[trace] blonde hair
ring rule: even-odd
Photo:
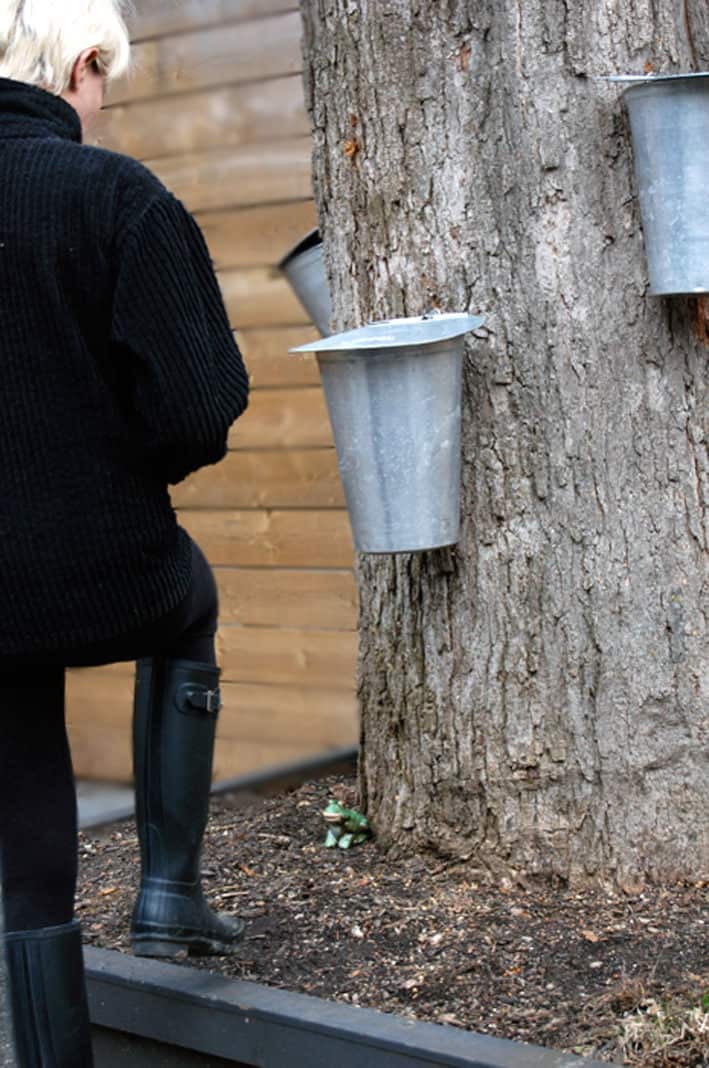
[[[127,4],[122,0],[0,0],[0,76],[39,86],[59,96],[69,87],[74,64],[83,51],[93,47],[98,50],[97,62],[103,74],[111,81],[127,71],[130,59],[130,40],[123,16]]]

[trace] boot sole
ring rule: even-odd
[[[208,939],[175,939],[155,938],[141,939],[132,941],[133,954],[138,957],[149,957],[166,959],[175,958],[186,955],[191,956],[226,956],[236,954],[243,939],[243,935],[228,942]]]

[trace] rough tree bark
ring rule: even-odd
[[[603,878],[634,886],[646,879],[699,878],[709,873],[709,636],[707,410],[709,307],[703,299],[649,298],[627,120],[618,88],[597,79],[604,74],[703,70],[709,62],[709,19],[704,1],[600,0],[302,0],[306,87],[314,134],[314,176],[335,310],[334,329],[428,309],[483,311],[488,323],[467,353],[464,410],[463,540],[454,551],[358,560],[361,601],[362,782],[366,803],[380,837],[394,849],[434,849],[496,874],[523,872],[574,880]]]

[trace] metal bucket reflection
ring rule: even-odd
[[[654,295],[709,293],[709,73],[689,75],[661,76],[638,79],[623,92],[630,120],[651,290]]]
[[[430,318],[394,320],[377,324],[301,348],[317,354],[338,456],[356,549],[365,553],[415,552],[453,544],[459,539],[461,460],[461,414],[463,335],[483,324],[482,318],[465,315],[437,315]]]
[[[278,268],[283,272],[296,295],[323,338],[329,334],[332,307],[323,258],[323,247],[319,232],[316,228],[306,235],[278,264]]]

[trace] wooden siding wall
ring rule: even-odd
[[[289,347],[316,336],[304,313],[272,266],[315,223],[310,174],[310,140],[300,77],[300,23],[295,0],[138,0],[133,28],[135,68],[129,81],[114,88],[95,137],[98,144],[139,157],[193,210],[207,238],[237,335],[252,377],[251,408],[232,430],[229,455],[221,465],[201,471],[172,494],[182,522],[203,548],[215,568],[221,596],[220,652],[223,671],[223,694],[214,777],[222,778],[298,759],[357,741],[354,687],[356,600],[350,535],[325,406],[315,362],[286,355]],[[70,730],[76,771],[81,776],[111,780],[129,780],[132,665],[71,672],[68,685]]]

